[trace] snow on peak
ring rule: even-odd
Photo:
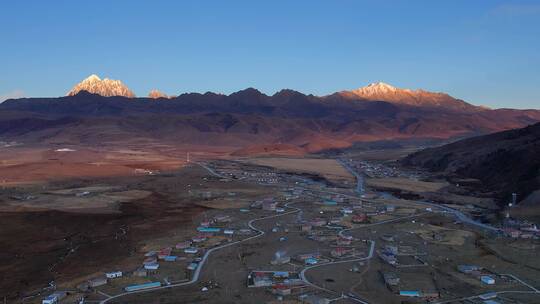
[[[364,98],[379,98],[382,100],[389,95],[409,95],[418,93],[420,91],[415,91],[408,89],[403,89],[395,87],[387,83],[381,82],[375,82],[369,84],[365,86],[348,92],[356,96]]]
[[[160,98],[169,98],[169,96],[163,93],[156,89],[154,89],[150,91],[148,95],[149,98],[157,99]]]
[[[461,100],[456,99],[444,93],[437,93],[420,90],[401,89],[383,82],[375,82],[366,86],[350,91],[344,91],[339,93],[343,96],[368,100],[384,101],[399,104],[403,104],[419,106],[442,107],[456,109],[471,109],[473,106]]]
[[[81,82],[74,86],[71,91],[68,92],[67,96],[72,96],[77,94],[81,91],[85,91],[107,97],[113,96],[136,97],[131,90],[119,80],[114,80],[106,78],[102,80],[98,75],[92,74]]]
[[[98,75],[94,74],[91,75],[85,79],[84,78],[83,82],[86,81],[101,81],[100,77]]]
[[[382,82],[375,82],[355,90],[353,91],[364,95],[372,95],[389,93],[393,93],[402,90],[389,84]]]
[[[370,84],[366,87],[371,88],[382,88],[392,90],[396,90],[397,88],[389,84],[382,82],[375,82]]]

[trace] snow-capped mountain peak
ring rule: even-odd
[[[475,107],[461,100],[452,97],[444,93],[432,92],[421,90],[402,89],[383,82],[376,82],[354,90],[338,92],[338,94],[346,98],[379,101],[384,101],[392,103],[412,106],[433,107],[439,107],[460,110],[468,109],[469,110],[475,110]]]
[[[76,85],[66,94],[69,96],[75,95],[81,91],[85,91],[107,97],[114,96],[135,97],[134,93],[125,85],[119,80],[114,80],[106,78],[102,80],[98,75],[92,74]]]
[[[154,89],[150,91],[148,95],[149,98],[157,99],[160,98],[169,98],[169,96],[163,93],[156,89]]]

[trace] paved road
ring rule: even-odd
[[[463,223],[471,225],[481,229],[493,232],[501,232],[501,229],[487,224],[482,223],[478,221],[474,220],[458,210],[443,205],[422,201],[414,201],[417,203],[432,207],[441,209],[447,212],[452,213],[455,217],[457,219]]]
[[[264,235],[264,231],[257,228],[253,224],[258,221],[279,217],[301,211],[301,209],[289,206],[293,203],[287,203],[285,206],[294,210],[283,213],[261,218],[253,219],[248,222],[249,227],[258,233],[257,235],[238,241],[222,245],[211,249],[206,252],[194,273],[191,281],[168,285],[155,288],[137,291],[121,293],[110,297],[100,302],[100,304],[105,304],[112,300],[128,295],[152,292],[158,290],[166,289],[185,286],[193,284],[198,281],[204,265],[212,252],[258,238]],[[356,259],[352,259],[343,261],[339,261],[307,267],[302,270],[299,277],[307,284],[315,288],[325,290],[325,289],[314,284],[305,278],[305,272],[310,269],[320,266],[359,261],[370,259],[373,257],[375,242],[370,240],[371,245],[368,256]],[[220,178],[228,178],[220,174],[208,166],[202,163],[196,162],[196,164],[204,168],[211,174]],[[343,297],[360,303],[367,304],[369,303],[357,298],[349,296],[343,296]],[[357,190],[363,189],[363,185],[361,188],[357,188]],[[327,290],[326,291],[333,293],[333,291]]]
[[[479,294],[467,297],[465,297],[454,299],[435,302],[432,304],[439,304],[458,303],[462,303],[467,302],[465,303],[473,302],[471,301],[478,298],[482,295],[485,294],[484,292],[483,294]],[[498,291],[492,292],[497,295],[506,294],[539,294],[538,292],[534,291],[521,291],[508,290],[504,291]]]
[[[465,224],[471,225],[481,229],[498,233],[503,231],[499,228],[495,227],[488,224],[484,224],[469,217],[460,211],[441,204],[433,203],[424,201],[416,200],[415,203],[437,209],[439,209],[452,214],[456,219]],[[390,198],[397,198],[392,195],[388,193],[382,193],[386,196]]]
[[[193,162],[193,163],[198,165],[202,167],[207,170],[210,174],[220,178],[228,178],[228,177],[218,173],[214,170],[205,164],[203,163],[197,162]]]
[[[471,225],[481,229],[493,232],[501,232],[501,229],[487,224],[482,223],[471,218],[466,215],[460,211],[440,204],[433,203],[422,201],[415,201],[415,203],[421,204],[427,206],[440,209],[452,214],[456,217],[455,218],[462,222],[462,223]],[[363,177],[360,173],[356,172],[347,162],[342,160],[337,160],[341,165],[357,178],[358,182],[356,191],[360,195],[364,194]],[[383,193],[390,197],[395,197],[388,193]]]
[[[253,219],[248,222],[249,227],[258,233],[258,234],[239,241],[229,243],[209,249],[204,255],[199,265],[195,271],[191,280],[187,282],[180,283],[162,286],[157,288],[150,289],[131,292],[126,292],[112,296],[100,302],[100,304],[104,304],[110,301],[127,295],[151,292],[158,290],[178,287],[190,285],[195,283],[199,280],[200,274],[211,253],[232,246],[258,238],[264,235],[264,231],[257,228],[253,225],[255,222],[287,215],[300,211],[301,209],[289,206],[291,203],[284,205],[293,210],[283,213],[261,218]],[[307,284],[315,288],[329,292],[334,293],[334,292],[323,288],[312,283],[305,277],[305,272],[310,269],[323,266],[367,260],[373,257],[375,245],[375,241],[369,240],[370,244],[370,250],[368,256],[361,258],[337,261],[310,266],[303,269],[300,274],[300,278]],[[462,213],[454,209],[448,207],[426,202],[417,202],[419,203],[429,205],[432,207],[439,208],[452,213],[461,221],[492,230],[498,230],[498,229],[475,221],[467,217]],[[351,168],[345,161],[338,160],[344,167],[356,177],[357,183],[356,192],[360,195],[364,193],[363,176]],[[228,178],[218,173],[205,164],[196,162],[196,164],[204,168],[211,174],[220,178]],[[374,225],[383,224],[404,219],[400,218],[363,226],[357,228],[363,228]],[[358,298],[343,295],[343,297],[361,303],[368,303]],[[327,193],[342,194],[337,192],[327,191],[317,191],[323,193]],[[340,234],[346,231],[351,229],[340,231]]]
[[[248,222],[248,226],[252,229],[256,231],[258,234],[244,239],[212,248],[207,251],[204,255],[202,259],[194,273],[191,281],[168,285],[155,288],[137,291],[121,293],[110,297],[100,302],[100,304],[103,304],[115,299],[128,295],[135,294],[151,292],[158,290],[184,286],[194,284],[199,280],[200,274],[204,265],[208,259],[211,253],[219,250],[255,239],[261,237],[266,233],[264,231],[257,228],[253,225],[255,222],[269,219],[283,216],[297,212],[301,210],[301,209],[294,207],[289,206],[293,203],[288,203],[284,206],[293,210],[291,211],[261,218],[253,219]],[[209,168],[203,166],[208,170]]]
[[[408,216],[405,216],[397,218],[382,221],[370,224],[366,224],[362,226],[346,229],[341,230],[338,234],[340,235],[338,236],[343,236],[344,233],[352,230],[356,230],[374,226],[390,223],[412,218],[415,218],[423,215],[427,213],[424,212],[423,213],[419,213]]]
[[[310,286],[316,289],[331,293],[331,294],[335,294],[336,292],[317,285],[308,280],[305,274],[308,270],[319,267],[339,264],[346,263],[368,260],[372,258],[374,254],[375,242],[376,241],[368,240],[370,243],[370,249],[368,255],[364,257],[352,259],[342,260],[319,264],[306,267],[301,271],[299,275],[301,280]],[[342,297],[359,303],[368,304],[368,303],[356,297],[352,297],[348,295],[342,295]]]
[[[368,255],[365,257],[353,259],[342,260],[319,264],[307,267],[303,269],[300,273],[300,278],[307,284],[317,289],[327,292],[332,293],[336,293],[336,292],[317,285],[311,282],[307,279],[305,274],[308,270],[324,266],[353,262],[368,260],[373,258],[376,242],[372,240],[368,240],[370,243],[370,247]],[[365,225],[360,227],[351,228],[342,230],[339,233],[340,236],[343,236],[345,232],[348,232],[352,230],[356,230],[374,226],[386,224],[403,220],[420,216],[426,213],[422,213],[398,218]],[[343,297],[357,302],[367,304],[367,302],[363,300],[356,297],[352,297],[348,295],[343,295]]]
[[[364,179],[363,175],[359,173],[350,166],[347,161],[340,159],[336,160],[349,172],[356,178],[357,182],[356,192],[360,195],[363,195],[365,191],[364,183]]]
[[[529,284],[520,279],[516,276],[512,274],[501,274],[505,276],[509,276],[511,277],[522,284],[523,285],[529,288],[535,292],[536,293],[540,293],[540,290]]]

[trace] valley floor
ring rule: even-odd
[[[71,303],[84,297],[84,303],[272,303],[278,301],[289,303],[312,301],[317,297],[335,303],[397,303],[408,302],[463,303],[481,303],[488,294],[500,303],[532,303],[540,301],[540,267],[535,256],[539,244],[537,239],[510,239],[503,235],[500,222],[482,223],[478,212],[490,213],[489,202],[471,200],[460,204],[462,197],[456,195],[443,203],[428,201],[422,198],[450,193],[449,185],[441,181],[427,180],[419,173],[389,167],[384,163],[357,158],[334,160],[317,158],[304,160],[294,159],[192,159],[189,163],[180,161],[179,154],[156,160],[154,167],[143,166],[136,160],[140,154],[130,151],[125,159],[131,172],[123,176],[90,176],[49,180],[18,185],[4,184],[0,197],[0,238],[8,250],[0,256],[3,273],[12,274],[0,280],[0,295],[13,302],[36,303],[55,290],[69,292],[61,303]],[[103,277],[105,272],[122,270],[123,276],[85,291],[82,286]],[[155,282],[161,287],[128,292],[125,287]],[[148,259],[159,265],[158,270],[139,273]],[[188,240],[197,253],[187,253],[183,244]],[[494,285],[482,283],[482,275],[494,279]],[[474,265],[474,271],[463,272],[460,265]],[[73,153],[77,151],[43,152],[39,154]],[[4,166],[22,165],[8,159]],[[35,156],[23,154],[27,160]]]

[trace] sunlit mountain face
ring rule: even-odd
[[[403,104],[422,107],[431,107],[444,108],[456,110],[463,110],[472,111],[484,109],[486,107],[480,107],[474,106],[462,100],[453,97],[445,93],[432,92],[421,90],[414,90],[397,88],[383,82],[376,82],[354,90],[338,92],[338,94],[346,98],[385,101],[397,104]]]
[[[123,83],[119,80],[114,80],[106,78],[102,79],[96,75],[93,74],[74,86],[67,94],[68,96],[72,96],[77,94],[82,91],[85,91],[107,97],[116,96],[122,96],[132,98],[136,95]]]

